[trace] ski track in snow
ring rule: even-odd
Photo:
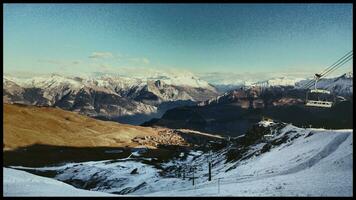
[[[328,156],[336,150],[349,136],[349,134],[338,133],[341,135],[339,135],[335,138],[328,144],[323,148],[323,150],[308,160],[300,164],[281,173],[280,172],[281,175],[295,173],[311,167],[320,161],[324,158]]]

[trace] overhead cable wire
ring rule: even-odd
[[[334,63],[327,68],[323,70],[324,71],[320,73],[321,77],[325,75],[324,74],[331,70],[336,66],[338,65],[344,60],[348,58],[349,58],[350,54],[352,57],[353,53],[353,50],[350,51],[343,56]],[[310,81],[304,84],[303,88],[309,88],[306,86],[308,86],[314,82],[314,80],[310,80]]]
[[[318,78],[323,77],[329,74],[337,69],[349,61],[353,58],[353,54],[349,54],[350,52],[349,53],[341,58],[336,62],[332,65],[326,69],[320,74],[318,75],[322,75]],[[315,80],[312,80],[308,82],[304,84],[305,85],[301,88],[305,88],[307,89],[311,87],[313,85],[314,81]]]

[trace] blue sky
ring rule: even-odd
[[[283,72],[312,74],[325,68],[352,49],[352,4],[4,4],[4,72],[17,72],[50,73],[54,72],[71,73],[83,73],[99,71],[114,71],[123,68],[154,68],[159,69],[172,68],[191,71],[195,73],[246,73]],[[349,63],[343,70],[350,71],[352,67]]]

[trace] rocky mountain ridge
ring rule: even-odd
[[[58,107],[66,110],[73,111],[90,116],[104,119],[121,121],[125,122],[124,117],[131,117],[131,124],[139,124],[151,118],[151,115],[157,117],[164,113],[167,108],[171,108],[175,106],[176,101],[177,105],[186,104],[191,104],[195,102],[206,100],[215,96],[218,94],[214,87],[208,84],[203,88],[199,88],[180,84],[174,85],[171,81],[168,85],[165,80],[149,80],[145,81],[133,78],[109,76],[91,77],[87,78],[79,77],[67,77],[55,74],[49,76],[39,77],[35,77],[28,79],[20,79],[15,77],[7,76],[3,76],[3,99],[5,103],[16,103],[30,105]],[[138,116],[136,122],[134,116]]]

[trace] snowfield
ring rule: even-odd
[[[4,191],[4,196],[8,197],[17,196],[115,196],[111,194],[101,192],[78,189],[72,186],[62,182],[56,180],[35,175],[22,171],[3,167],[4,177],[3,187]]]
[[[56,167],[30,168],[42,171],[55,170],[57,175],[53,178],[62,181],[70,182],[79,187],[102,192],[146,196],[353,196],[353,130],[348,129],[342,130],[307,129],[299,128],[289,124],[275,129],[276,123],[264,122],[258,124],[263,129],[271,128],[266,137],[248,146],[241,157],[236,153],[231,155],[233,159],[228,160],[228,154],[242,147],[230,145],[215,151],[211,151],[212,169],[212,181],[208,181],[208,162],[209,152],[197,151],[191,151],[185,157],[174,159],[160,165],[160,169],[154,166],[132,158],[94,162],[72,163]],[[48,181],[55,181],[56,189],[49,184],[37,185],[31,184],[30,174],[15,170],[4,168],[4,190],[6,196],[26,194],[30,195],[35,193],[43,195],[49,195],[48,190],[53,194],[64,194],[60,191],[74,189],[66,184],[60,185],[58,181],[51,179],[43,178]],[[196,185],[192,185],[192,172],[188,166],[196,166],[194,176]],[[26,167],[14,166],[12,168],[25,169],[31,169]],[[182,171],[185,171],[185,179],[182,178]],[[21,186],[29,183],[32,187]],[[135,168],[137,173],[131,174]],[[27,175],[22,177],[21,172]],[[94,193],[98,195],[107,193]]]
[[[236,168],[225,173],[223,171],[226,167],[219,170],[220,172],[216,174],[211,183],[205,182],[197,185],[195,189],[170,191],[169,193],[165,192],[158,192],[149,195],[160,195],[164,196],[168,195],[183,196],[201,196],[205,195],[210,196],[302,196],[353,196],[353,183],[352,138],[352,130],[332,131],[317,131],[311,136],[304,138],[310,131],[305,129],[300,138],[274,149],[267,153],[257,156],[238,164]],[[297,130],[290,126],[284,129]],[[218,180],[220,177],[220,193],[218,186]]]

